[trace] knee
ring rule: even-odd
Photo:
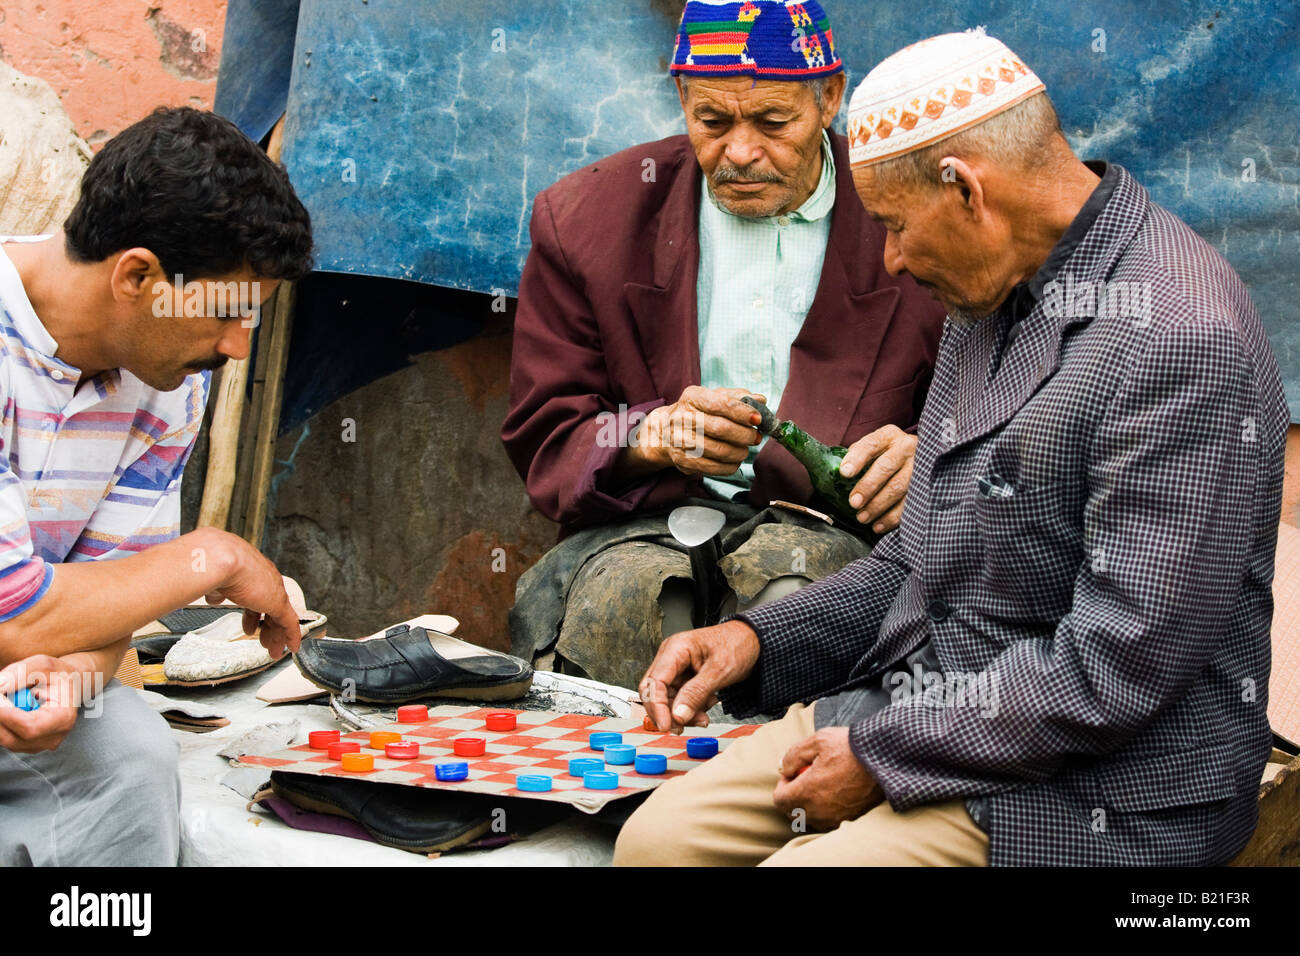
[[[156,713],[130,688],[112,685],[101,698],[99,711],[89,710],[81,719],[94,725],[89,741],[95,749],[96,764],[104,775],[111,775],[132,792],[132,799],[142,801],[154,812],[175,817],[178,812],[179,788],[179,748],[166,721]]]
[[[671,845],[671,829],[662,825],[663,818],[652,805],[655,794],[630,817],[620,830],[615,845],[613,865],[621,867],[646,867],[674,865],[676,856]]]

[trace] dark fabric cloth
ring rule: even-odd
[[[509,407],[501,437],[537,511],[561,523],[561,535],[592,525],[624,520],[705,492],[702,483],[669,468],[639,482],[616,487],[612,475],[616,457],[643,413],[678,399],[686,387],[700,383],[697,307],[699,166],[687,137],[677,136],[625,150],[570,175],[536,196],[530,227],[532,247],[522,276],[514,332]],[[791,351],[788,383],[777,412],[828,444],[846,445],[887,424],[913,428],[923,406],[943,324],[943,309],[908,276],[892,277],[883,268],[884,228],[867,217],[854,190],[844,137],[831,135],[837,169],[831,229],[817,291]],[[757,456],[750,501],[760,508],[774,498],[807,504],[813,492],[806,472],[793,457],[770,441]]]
[[[1120,166],[1111,166],[1118,178],[1109,200],[1029,314],[991,382],[986,381],[1000,312],[968,328],[947,324],[920,429],[915,467],[901,527],[883,538],[871,556],[787,598],[744,613],[763,648],[755,675],[721,695],[728,710],[739,715],[828,696],[871,682],[930,639],[944,674],[984,674],[1000,688],[996,714],[967,706],[919,706],[916,699],[891,704],[850,725],[851,744],[896,811],[957,798],[986,797],[991,863],[1030,865],[1220,865],[1247,843],[1256,823],[1258,782],[1272,743],[1266,714],[1273,574],[1288,414],[1276,361],[1244,284],[1217,252],[1150,197]]]
[[[667,519],[672,507],[664,507],[629,521],[581,530],[563,539],[520,577],[516,590],[516,601],[509,613],[513,655],[529,661],[556,642],[574,581],[587,563],[616,545],[644,541],[688,553],[669,533]],[[711,507],[725,514],[727,521],[722,532],[723,565],[751,539],[758,526],[775,523],[788,524],[808,530],[812,534],[826,534],[849,539],[854,547],[869,548],[875,537],[860,538],[810,517],[776,506],[757,509],[745,503],[711,498],[689,498],[673,504]],[[764,573],[762,568],[734,569],[732,575],[742,579],[748,570],[751,577]],[[809,576],[822,576],[832,570],[819,565],[814,556]]]

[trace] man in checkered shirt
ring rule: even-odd
[[[640,686],[648,711],[662,729],[700,722],[715,693],[737,715],[790,710],[698,769],[661,787],[623,828],[616,863],[1217,865],[1230,860],[1248,842],[1256,822],[1258,782],[1272,742],[1266,715],[1273,570],[1288,415],[1275,359],[1246,289],[1227,262],[1116,165],[1075,158],[1039,79],[997,40],[972,31],[937,37],[900,52],[872,71],[853,98],[849,127],[855,183],[867,212],[888,228],[884,265],[926,284],[949,311],[933,382],[921,420],[915,468],[901,525],[865,558],[781,601],[667,641]],[[942,97],[904,125],[912,87]]]

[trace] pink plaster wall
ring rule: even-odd
[[[159,105],[211,108],[214,97],[227,0],[0,0],[0,58],[21,72],[45,80],[55,89],[77,132],[94,148]]]

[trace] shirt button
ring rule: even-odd
[[[58,369],[53,369],[50,373],[51,378],[56,381],[62,381],[64,377],[63,373]]]
[[[764,303],[762,299],[760,297],[754,301],[753,307],[758,309],[762,308]]]
[[[940,622],[944,620],[949,616],[950,610],[948,605],[940,599],[934,599],[928,606],[928,614],[931,619],[936,622]]]
[[[790,224],[790,220],[787,216],[782,216],[778,218],[778,224],[781,226],[787,226]]]

